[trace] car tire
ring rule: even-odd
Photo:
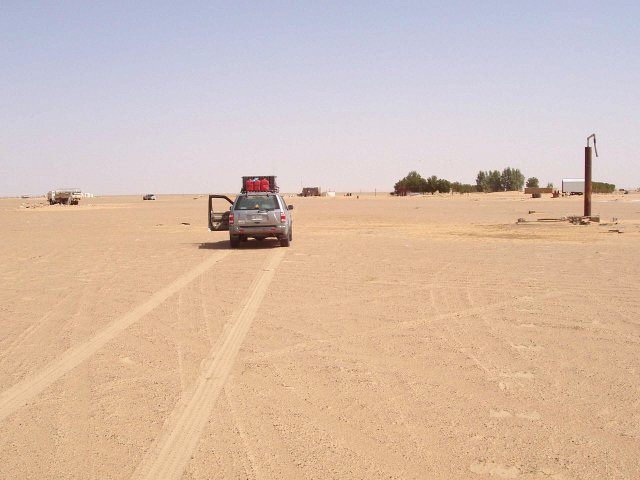
[[[288,236],[284,236],[286,237],[281,237],[279,240],[281,248],[282,247],[289,247],[290,245],[290,240]]]
[[[238,248],[240,244],[240,237],[238,236],[230,236],[230,248]]]
[[[292,226],[291,228],[290,226],[289,233],[288,237],[290,242],[291,242],[293,238],[292,231]]]

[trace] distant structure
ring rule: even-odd
[[[315,196],[321,196],[320,187],[303,187],[302,192],[302,193],[298,195],[304,197]]]
[[[562,181],[562,193],[566,195],[583,195],[585,192],[585,179],[569,178],[563,178]]]
[[[555,199],[558,195],[555,195],[554,190],[552,187],[525,187],[524,192],[526,194],[531,194],[533,199],[534,198],[541,198],[542,194],[553,194]]]

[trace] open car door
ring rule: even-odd
[[[209,195],[208,204],[208,226],[210,231],[229,231],[229,222],[230,206],[234,202],[225,195]]]

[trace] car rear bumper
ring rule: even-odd
[[[230,225],[229,229],[230,235],[245,235],[249,237],[278,237],[286,235],[289,227],[284,223],[283,225],[269,226],[244,226]]]

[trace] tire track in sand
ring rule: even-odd
[[[23,344],[29,340],[39,329],[43,327],[48,318],[54,314],[54,309],[58,307],[66,301],[71,296],[76,293],[72,291],[63,296],[50,308],[48,312],[43,315],[24,330],[5,347],[2,348],[2,352],[0,352],[0,366],[4,364],[15,355],[14,354],[19,351]]]
[[[184,470],[197,446],[218,396],[222,390],[246,334],[274,276],[275,271],[287,250],[283,248],[279,248],[269,254],[262,271],[255,277],[243,302],[243,306],[219,349],[214,347],[208,356],[202,372],[195,383],[190,395],[178,403],[161,434],[136,469],[131,478],[142,480],[166,480],[181,479]]]
[[[220,251],[209,257],[204,261],[166,287],[157,292],[146,301],[97,333],[94,337],[83,343],[69,349],[47,367],[11,387],[0,394],[0,421],[10,415],[57,380],[91,356],[106,344],[144,316],[153,310],[171,296],[186,286],[216,263],[229,254],[229,251]]]

